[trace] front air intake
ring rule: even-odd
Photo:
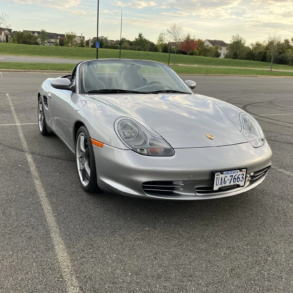
[[[183,191],[184,184],[183,181],[149,181],[151,182],[146,182],[142,184],[143,190],[144,190],[146,194],[153,195],[167,195],[165,196],[171,195],[169,196],[175,195]]]
[[[254,182],[255,181],[256,181],[266,175],[268,171],[271,168],[269,167],[266,168],[255,172],[254,171],[253,175],[251,175],[250,181]]]

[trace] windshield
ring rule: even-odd
[[[150,93],[158,93],[162,92],[191,94],[191,92],[187,85],[183,82],[175,72],[167,66],[162,64],[153,62],[136,60],[94,60],[82,64],[80,69],[81,93],[131,93],[141,93],[145,94]]]

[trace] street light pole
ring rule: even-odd
[[[121,60],[121,53],[122,39],[122,8],[121,11],[121,21],[120,36],[120,48],[119,57]]]
[[[98,43],[99,33],[99,0],[97,2],[97,40],[96,40]],[[96,48],[96,59],[98,59],[98,48]]]

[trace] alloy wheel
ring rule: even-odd
[[[91,172],[90,165],[90,160],[89,143],[84,133],[80,133],[77,139],[76,150],[76,156],[78,172],[80,180],[83,186],[87,186],[89,184]]]

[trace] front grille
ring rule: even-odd
[[[47,96],[43,96],[43,99],[45,107],[48,108],[48,100]]]
[[[200,195],[209,194],[214,194],[219,193],[225,191],[233,190],[237,188],[243,188],[238,185],[223,187],[216,191],[213,190],[213,186],[209,185],[211,186],[196,186],[196,194]],[[254,183],[257,181],[267,174],[268,171],[270,167],[267,167],[267,168],[260,170],[250,174],[247,174],[247,179],[245,187],[246,186]]]
[[[195,196],[202,197],[218,196],[224,194],[242,189],[254,184],[263,179],[266,175],[270,167],[260,170],[253,173],[247,173],[246,182],[244,187],[240,187],[240,186],[236,184],[232,186],[223,187],[216,191],[213,190],[213,183],[212,173],[210,178],[204,179],[192,180],[188,180],[180,181],[182,180],[168,181],[154,181],[144,182],[142,185],[143,190],[147,195],[164,198],[169,197],[197,197]]]
[[[142,184],[143,189],[147,194],[152,195],[175,195],[183,191],[184,185],[183,181],[149,181],[151,182],[146,182]]]

